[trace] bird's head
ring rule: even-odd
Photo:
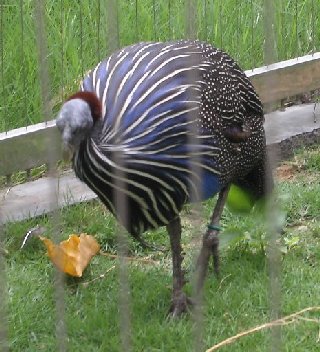
[[[102,115],[102,109],[100,101],[94,93],[90,92],[78,92],[70,97],[63,105],[56,119],[56,125],[62,136],[63,143],[66,149],[72,152],[78,149],[82,141],[84,140],[89,136],[96,121],[100,119]]]

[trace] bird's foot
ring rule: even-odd
[[[218,274],[219,270],[219,242],[218,231],[209,229],[205,234],[203,238],[203,241],[201,250],[196,263],[196,267],[198,270],[205,271],[204,276],[206,272],[208,267],[209,261],[212,256],[213,260],[213,265],[215,273]]]
[[[179,318],[184,314],[190,311],[190,308],[194,305],[192,300],[183,292],[182,292],[173,297],[170,309],[169,310],[168,317],[171,318]]]

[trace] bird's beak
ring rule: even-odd
[[[62,155],[63,161],[68,162],[70,162],[72,159],[73,153],[71,149],[72,148],[69,148],[64,145],[63,146]]]
[[[62,140],[63,138],[63,151],[62,153],[64,161],[70,161],[72,158],[74,152],[74,148],[72,144],[70,142],[70,135],[67,130],[64,134],[63,132]]]

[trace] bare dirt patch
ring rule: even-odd
[[[275,172],[276,178],[280,181],[288,181],[294,179],[294,178],[299,172],[299,167],[297,164],[289,163],[291,164],[284,163],[286,164],[283,164],[276,169],[276,174]]]

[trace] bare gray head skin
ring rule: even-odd
[[[78,149],[82,141],[84,141],[90,134],[95,123],[102,118],[102,107],[99,99],[95,93],[87,91],[79,91],[70,97],[63,105],[56,119],[56,125],[62,135],[62,138],[65,148],[69,150],[73,153]]]
[[[76,98],[78,99],[72,99],[64,103],[57,117],[56,121],[56,125],[61,133],[64,146],[73,152],[78,149],[81,143],[89,134],[93,126],[93,120],[90,107],[88,103],[82,99]]]

